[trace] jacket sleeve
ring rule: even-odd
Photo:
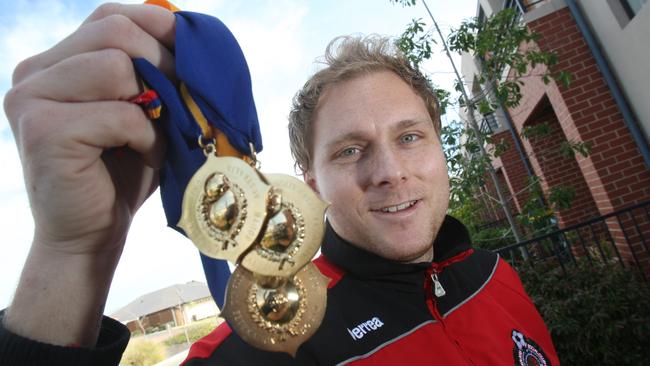
[[[0,314],[0,365],[9,366],[27,366],[48,364],[52,366],[65,365],[96,365],[101,366],[118,365],[131,335],[126,326],[108,317],[103,317],[97,344],[94,348],[69,347],[59,346],[43,343],[20,336],[11,332],[4,327],[2,320],[4,313],[4,309]]]

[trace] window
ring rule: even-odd
[[[608,4],[611,10],[614,17],[617,21],[622,29],[626,27],[635,16],[641,11],[643,7],[649,0],[607,0],[607,4]]]
[[[624,10],[630,19],[632,19],[635,15],[639,13],[641,9],[647,2],[647,0],[620,0],[622,6]]]
[[[478,13],[477,18],[480,23],[482,23],[486,20],[486,16],[482,6],[479,3],[479,9]]]
[[[504,9],[511,8],[515,9],[520,15],[525,13],[526,11],[526,4],[525,4],[520,0],[505,0],[504,5]]]
[[[518,12],[523,15],[525,13],[535,8],[548,0],[504,0],[503,5],[503,9],[512,8]]]
[[[489,113],[485,114],[481,124],[481,131],[485,133],[490,134],[494,133],[495,131],[499,129],[499,123],[494,113],[492,112],[493,113]]]

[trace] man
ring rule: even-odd
[[[459,222],[446,216],[449,188],[439,135],[440,121],[435,98],[425,79],[384,39],[341,38],[327,48],[327,67],[310,79],[296,97],[290,120],[292,152],[310,187],[331,204],[322,256],[316,262],[323,273],[330,278],[327,309],[321,328],[299,350],[295,359],[285,354],[265,352],[249,347],[224,324],[192,347],[185,365],[278,364],[443,364],[447,365],[518,364],[559,364],[547,330],[512,269],[493,253],[470,249],[467,232]],[[100,315],[133,213],[156,186],[156,167],[160,164],[163,141],[139,107],[124,101],[141,92],[130,59],[144,56],[173,80],[174,17],[168,11],[148,6],[112,5],[101,6],[76,32],[51,49],[20,64],[14,74],[14,85],[4,102],[18,144],[35,221],[34,241],[12,304],[4,313],[0,341],[0,360],[5,363],[116,364],[129,338],[125,327]],[[126,145],[130,148],[121,158],[103,154],[105,150]]]

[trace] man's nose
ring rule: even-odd
[[[369,166],[369,173],[370,183],[375,186],[392,186],[397,185],[402,181],[406,179],[406,169],[403,160],[398,151],[390,147],[380,147],[374,149],[372,156],[372,162]]]

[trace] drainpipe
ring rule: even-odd
[[[591,51],[600,70],[604,77],[607,84],[624,119],[624,121],[632,137],[644,160],[647,169],[650,169],[650,149],[645,139],[638,126],[635,118],[611,70],[607,61],[603,55],[602,51],[586,21],[580,8],[575,0],[565,0],[574,19],[587,44]]]

